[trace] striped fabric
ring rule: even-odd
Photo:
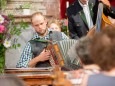
[[[62,58],[64,62],[64,66],[66,66],[67,68],[74,69],[69,66],[74,64],[73,63],[71,63],[71,58],[70,59],[67,53],[68,53],[68,50],[71,48],[72,45],[78,41],[74,39],[67,39],[67,40],[62,40],[62,41],[55,42],[54,44],[57,44],[59,49],[60,49],[60,52],[59,53],[62,53],[60,55],[62,55]],[[57,53],[58,53],[58,52]]]
[[[76,43],[77,40],[71,39],[67,40],[64,40],[57,42],[58,46],[59,46],[62,53],[64,60],[66,58],[67,54],[68,51],[73,44]]]

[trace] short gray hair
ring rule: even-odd
[[[92,38],[87,36],[80,38],[76,44],[76,52],[78,56],[82,62],[82,63],[87,65],[88,64],[92,64],[93,62],[90,58],[89,56],[90,52],[89,54],[90,50],[89,50],[92,40]]]

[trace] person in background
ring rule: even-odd
[[[28,42],[24,49],[22,53],[19,61],[16,66],[18,68],[25,68],[32,67],[30,68],[37,67],[50,67],[51,65],[49,61],[50,55],[51,57],[51,52],[48,51],[50,50],[43,49],[47,46],[45,44],[43,48],[42,45],[43,44],[46,42],[46,41],[43,40],[49,40],[53,38],[51,37],[54,37],[53,40],[57,41],[57,39],[61,40],[68,39],[68,38],[65,34],[60,32],[59,37],[50,36],[54,33],[48,29],[47,26],[47,20],[44,15],[40,12],[35,12],[37,13],[32,14],[31,21],[31,23],[36,32],[33,37],[32,40],[28,41]],[[41,44],[39,43],[43,41],[44,43],[41,43]],[[41,40],[38,42],[36,41]]]
[[[52,31],[57,31],[61,32],[61,26],[59,20],[53,19],[48,21],[48,25],[49,29],[54,30]]]
[[[81,37],[83,38],[79,39],[77,44],[76,45],[76,49],[75,47],[76,51],[76,52],[81,62],[81,64],[84,70],[83,71],[88,74],[92,74],[99,73],[100,67],[99,69],[99,65],[98,67],[90,57],[90,48],[92,41],[92,37],[84,36],[86,37]]]
[[[81,39],[77,40],[77,44],[76,42],[74,49],[75,47],[75,52],[77,56],[76,57],[78,60],[79,58],[79,65],[82,67],[77,70],[71,71],[70,70],[70,75],[68,73],[68,79],[69,77],[70,76],[75,80],[72,80],[70,79],[72,83],[77,85],[82,83],[84,75],[85,74],[92,75],[90,74],[95,74],[100,72],[100,70],[99,66],[94,63],[94,62],[90,57],[90,46],[92,42],[92,38],[87,36],[83,37]]]
[[[96,24],[97,14],[98,6],[99,2],[102,2],[104,5],[104,11],[103,11],[106,16],[111,16],[109,17],[115,18],[115,7],[111,5],[109,1],[107,0],[74,0],[76,1],[67,8],[68,25],[68,26],[70,34],[70,37],[73,39],[78,39],[86,35],[87,35],[88,31]]]
[[[105,29],[101,32],[96,34],[93,38],[90,49],[90,56],[91,58],[94,62],[96,64],[101,68],[101,72],[99,74],[91,75],[90,76],[86,75],[84,78],[83,83],[81,86],[115,86],[115,27],[108,26],[110,27],[104,28]]]

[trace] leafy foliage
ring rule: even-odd
[[[23,9],[29,9],[31,6],[31,4],[29,3],[24,3],[22,6]]]
[[[5,52],[8,48],[12,48],[16,49],[16,48],[21,46],[20,43],[17,42],[18,38],[16,37],[19,36],[21,34],[21,30],[24,29],[26,29],[28,26],[28,24],[22,21],[21,21],[19,25],[15,24],[15,20],[13,15],[11,14],[7,15],[9,16],[4,15],[0,15],[0,73],[2,73],[4,69],[5,63]]]
[[[6,7],[7,1],[8,0],[0,0],[0,9],[4,9]]]
[[[62,32],[63,32],[68,36],[69,36],[68,25],[68,20],[67,19],[63,19],[62,21],[61,19],[61,24]]]

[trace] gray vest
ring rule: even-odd
[[[31,48],[32,48],[32,52],[34,56],[35,57],[39,55],[43,50],[43,49],[47,47],[48,43],[46,40],[43,40],[39,38],[37,38],[33,40],[30,40]],[[50,31],[49,34],[49,40],[54,41],[58,41],[62,40],[61,33],[61,32],[54,31]],[[36,65],[36,67],[50,67],[51,66],[49,62],[49,60],[42,62],[38,62]]]

